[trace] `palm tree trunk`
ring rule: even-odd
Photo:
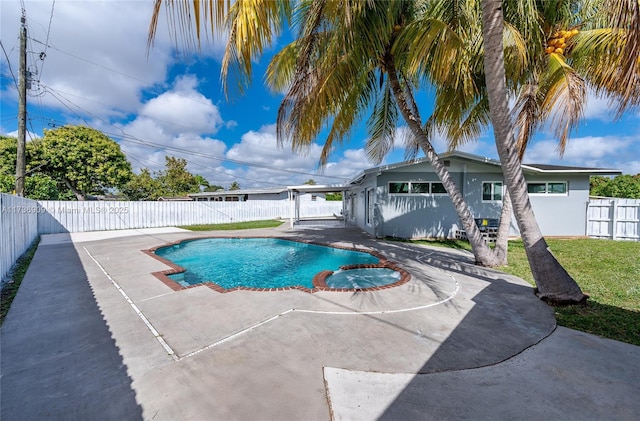
[[[488,97],[496,144],[501,163],[506,184],[511,197],[514,212],[521,234],[531,270],[537,286],[537,294],[541,299],[555,303],[572,303],[585,301],[586,297],[578,285],[552,254],[539,228],[529,200],[525,180],[519,159],[507,102],[507,95],[502,40],[504,23],[501,5],[501,0],[482,0],[483,35],[485,56],[484,61]]]
[[[494,251],[499,266],[503,266],[507,264],[508,246],[508,239],[511,225],[512,207],[510,196],[507,189],[503,197],[502,207],[499,224]]]
[[[387,56],[385,64],[394,96],[401,112],[406,122],[442,183],[449,195],[460,220],[464,227],[477,264],[482,266],[493,267],[500,265],[495,256],[484,240],[481,233],[476,224],[472,214],[461,193],[444,164],[441,160],[429,141],[418,118],[413,113],[405,97],[405,92],[402,88],[392,58]]]

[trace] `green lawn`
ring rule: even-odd
[[[640,346],[640,242],[635,242],[583,239],[562,240],[558,239],[547,239],[548,244],[556,257],[590,298],[586,305],[555,307],[556,317],[559,325]],[[515,275],[534,285],[522,242],[518,241],[509,241],[508,266],[499,268],[505,272]],[[459,249],[470,249],[469,244],[461,241],[429,242],[424,244],[437,245]]]
[[[198,225],[182,226],[178,228],[187,229],[193,231],[229,230],[253,229],[258,228],[271,228],[280,226],[284,221],[272,220],[262,220],[258,221],[253,221],[232,223],[216,224]]]

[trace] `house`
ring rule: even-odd
[[[286,187],[278,187],[274,188],[260,188],[210,192],[202,192],[189,194],[188,196],[197,201],[237,201],[262,200],[288,200],[290,188]],[[325,196],[324,192],[305,193],[299,194],[300,200],[307,201],[325,201]]]
[[[451,200],[427,159],[423,158],[409,161],[367,169],[348,182],[349,188],[345,195],[345,210],[348,220],[375,237],[420,238],[454,238],[457,231],[463,229]],[[528,186],[530,200],[543,235],[548,236],[586,236],[586,209],[589,198],[589,179],[591,175],[617,175],[622,173],[618,170],[531,164],[521,166]],[[455,151],[440,155],[476,219],[499,219],[505,188],[500,161]],[[510,235],[518,236],[520,232],[513,218]]]

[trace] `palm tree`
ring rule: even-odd
[[[521,167],[509,111],[502,41],[504,23],[501,0],[482,0],[482,12],[485,74],[490,113],[493,125],[496,144],[506,183],[512,199],[514,213],[519,226],[528,259],[537,287],[539,298],[557,303],[581,302],[586,299],[579,286],[560,264],[550,251],[537,223],[528,197],[526,184]]]
[[[415,17],[418,11],[413,2],[329,1],[304,1],[297,4],[299,35],[296,41],[282,50],[274,59],[269,68],[267,77],[273,88],[280,90],[289,88],[278,113],[278,138],[281,142],[291,140],[294,150],[304,149],[314,141],[324,127],[329,123],[330,131],[324,145],[321,161],[325,163],[335,142],[341,142],[360,118],[373,106],[373,113],[368,122],[372,141],[368,146],[373,156],[381,156],[380,150],[388,151],[393,143],[395,130],[400,111],[411,131],[450,195],[471,243],[477,263],[486,266],[495,266],[502,263],[486,244],[460,191],[426,136],[413,94],[419,80],[418,75],[407,76],[396,69],[397,52],[393,51],[395,42],[404,26]],[[229,67],[234,69],[241,92],[250,79],[251,59],[256,57],[291,18],[292,9],[289,2],[262,2],[238,1],[232,5],[221,1],[207,3],[198,14],[193,3],[167,2],[178,15],[183,36],[191,33],[185,29],[189,15],[194,17],[198,40],[200,35],[202,15],[209,18],[212,27],[226,25],[230,33],[222,68],[223,79],[230,74]],[[154,18],[150,32],[150,44],[157,22]],[[157,0],[155,12],[159,11],[162,1]]]
[[[411,132],[415,143],[425,154],[449,194],[470,240],[477,264],[495,266],[502,263],[485,243],[461,192],[431,144],[425,131],[414,96],[414,91],[420,82],[419,68],[412,75],[402,69],[406,68],[405,48],[398,44],[402,31],[417,18],[418,13],[413,2],[378,3],[374,2],[340,2],[316,1],[304,5],[298,38],[274,57],[267,71],[267,82],[276,90],[288,89],[278,112],[277,131],[279,141],[291,141],[295,149],[304,149],[314,141],[326,126],[329,130],[320,161],[324,164],[335,144],[343,141],[356,122],[372,110],[368,123],[370,138],[367,148],[371,158],[380,161],[393,145],[399,116],[403,117]]]
[[[386,7],[378,7],[372,2],[337,2],[320,1],[299,3],[300,35],[297,41],[283,50],[270,71],[283,76],[280,82],[272,78],[272,85],[290,86],[279,116],[279,132],[281,140],[294,133],[303,135],[297,147],[303,147],[331,117],[331,130],[325,146],[324,160],[334,141],[342,141],[355,119],[360,118],[367,104],[375,103],[373,117],[370,122],[374,142],[371,151],[387,151],[394,139],[389,128],[397,117],[398,109],[406,120],[419,146],[429,158],[444,184],[448,186],[446,168],[441,172],[436,154],[428,141],[428,130],[423,129],[413,95],[428,60],[448,64],[456,61],[455,45],[445,44],[439,54],[415,55],[412,63],[400,46],[403,37],[420,46],[418,24],[412,25],[418,7],[429,2],[395,2]],[[240,91],[250,78],[251,61],[291,17],[291,2],[260,2],[238,1],[231,7],[228,2],[219,1],[204,7],[213,22],[221,23],[227,10],[231,19],[227,20],[231,34],[223,66],[223,75],[227,74],[230,65],[238,70]],[[552,256],[548,251],[530,210],[524,182],[518,162],[509,160],[514,149],[513,136],[496,141],[504,164],[508,190],[511,194],[518,193],[516,215],[541,297],[557,301],[580,301],[583,296],[579,290],[562,284],[567,279],[575,284],[557,262],[546,268],[561,274],[549,282],[545,282],[546,273],[533,267]],[[473,235],[475,224],[470,223],[464,212],[464,202],[457,202],[454,183],[451,196],[465,226],[471,234],[474,251],[479,262],[486,257],[481,240]],[[538,16],[532,2],[516,2],[514,10],[522,16]],[[488,120],[486,113],[474,112],[472,108],[466,121]],[[315,69],[308,64],[322,62],[323,55],[330,57],[325,69]],[[517,50],[520,39],[513,37],[513,48],[505,50],[507,59],[517,57],[509,52]],[[476,100],[473,83],[464,85],[472,100]],[[481,111],[490,102],[470,101]],[[524,34],[527,39],[534,38],[538,32],[529,28]],[[473,124],[467,124],[460,133],[472,133]],[[198,14],[194,13],[198,37],[200,33]],[[277,17],[277,25],[266,24],[272,17]],[[354,82],[357,89],[339,90],[343,87],[353,88],[348,81]],[[436,109],[455,109],[445,103]],[[305,99],[314,94],[316,105]],[[352,78],[345,69],[357,70]],[[438,82],[438,72],[429,75]],[[261,27],[252,32],[246,29],[254,26]],[[262,4],[259,10],[251,10],[258,3]],[[451,68],[443,65],[443,75]],[[358,65],[367,71],[357,73]],[[358,61],[358,54],[369,59]],[[500,16],[500,34],[504,22]],[[492,121],[497,121],[492,107]],[[500,56],[500,63],[504,64],[504,56]],[[186,2],[185,11],[192,3]],[[157,10],[161,1],[157,0]],[[301,110],[316,112],[311,114]]]

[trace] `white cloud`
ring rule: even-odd
[[[583,107],[584,115],[584,119],[595,119],[607,122],[613,119],[612,109],[609,100],[597,95],[590,89],[587,94],[587,100]]]
[[[155,171],[161,170],[165,164],[165,156],[173,156],[183,158],[189,162],[187,168],[193,173],[203,175],[206,179],[219,178],[226,179],[224,175],[225,169],[221,165],[227,146],[223,141],[209,137],[205,134],[215,133],[224,123],[217,107],[207,98],[197,91],[197,80],[190,75],[178,78],[172,89],[142,104],[140,114],[132,121],[123,125],[117,125],[115,137],[120,139],[122,150],[126,153],[136,170],[145,167]],[[114,132],[113,126],[99,127],[107,132]]]
[[[124,116],[139,109],[142,90],[149,90],[161,93],[168,67],[175,59],[187,60],[189,53],[176,57],[173,52],[173,45],[167,29],[167,21],[162,12],[154,46],[147,54],[147,33],[154,3],[147,1],[61,1],[55,3],[48,41],[47,36],[52,2],[25,1],[28,30],[28,62],[40,72],[35,78],[42,82],[38,104],[45,107],[52,107],[70,115],[79,114],[85,117],[96,115],[106,118]],[[1,36],[5,47],[8,51],[14,72],[18,70],[18,38],[20,18],[20,1],[2,1],[2,21]],[[209,54],[220,57],[223,50],[223,42],[216,42],[212,47],[204,49],[200,55]],[[2,95],[17,98],[16,91],[8,86],[2,88]],[[39,54],[47,50],[44,60],[38,59]],[[39,84],[33,83],[34,93]]]
[[[615,163],[613,168],[621,170],[624,174],[628,174],[633,175],[640,174],[640,160],[633,161],[624,161]]]
[[[148,101],[140,110],[138,119],[150,118],[162,127],[163,131],[175,135],[182,133],[215,133],[223,123],[218,108],[207,98],[196,90],[197,86],[196,77],[187,75],[179,78],[176,82],[174,89],[164,93]]]
[[[345,150],[342,156],[328,162],[324,169],[318,167],[322,146],[313,143],[307,150],[300,153],[294,153],[289,144],[278,146],[275,130],[275,125],[262,126],[258,131],[249,131],[242,136],[240,142],[235,144],[226,154],[227,158],[253,164],[258,166],[247,167],[237,170],[236,174],[245,178],[238,181],[242,187],[275,185],[282,186],[300,184],[310,179],[314,179],[317,184],[339,184],[344,182],[355,175],[364,168],[369,168],[373,166],[367,159],[363,149],[351,150]],[[298,173],[287,172],[283,170],[290,170]]]
[[[638,156],[638,146],[640,146],[640,137],[625,137],[613,136],[590,136],[571,139],[567,145],[565,152],[562,159],[559,155],[556,141],[550,140],[544,140],[533,143],[526,152],[524,162],[556,164],[575,166],[597,167],[619,169],[627,172],[626,168],[634,168],[634,164],[627,161],[629,156]]]
[[[324,173],[327,175],[335,176],[347,180],[353,177],[363,170],[374,166],[368,159],[364,150],[365,149],[351,149],[344,151],[343,156],[334,162],[329,162],[326,166]]]

